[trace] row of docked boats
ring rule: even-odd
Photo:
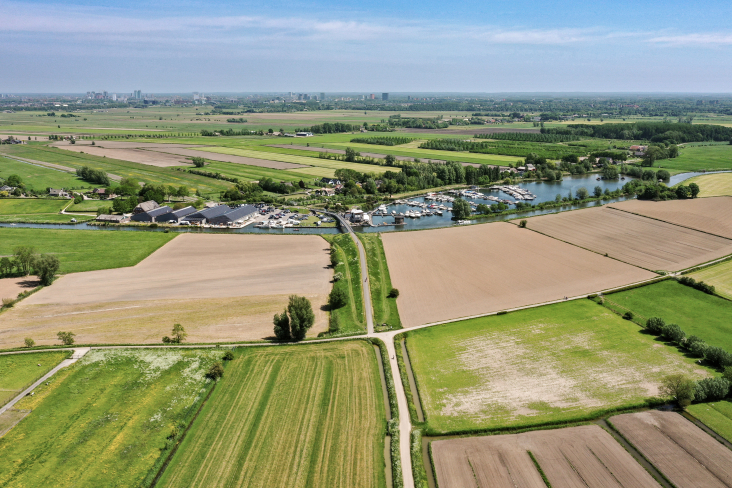
[[[532,193],[528,190],[524,189],[517,185],[494,185],[488,188],[490,190],[501,191],[507,194],[512,197],[516,200],[524,200],[529,201],[538,198]]]

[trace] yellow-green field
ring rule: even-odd
[[[385,485],[384,468],[385,410],[374,348],[364,340],[343,343],[255,348],[243,348],[227,366],[224,376],[198,416],[157,486],[164,487],[329,487],[381,487]]]
[[[732,195],[732,173],[718,173],[714,174],[704,175],[695,177],[683,183],[686,185],[693,182],[700,186],[700,197],[708,197]]]
[[[695,272],[688,275],[698,281],[703,281],[708,284],[713,285],[717,294],[727,298],[732,299],[732,260],[730,260]]]
[[[44,353],[37,353],[15,354],[0,356],[0,407],[22,391],[57,365],[64,359],[69,356],[69,352],[46,352]]]

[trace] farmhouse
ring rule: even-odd
[[[61,189],[54,189],[50,188],[49,191],[49,195],[51,196],[64,197],[64,198],[69,197],[69,195],[65,190]]]
[[[129,217],[122,215],[117,215],[101,214],[96,217],[96,221],[100,222],[115,223],[124,223],[129,221]]]
[[[133,210],[133,214],[137,214],[147,212],[155,209],[159,207],[158,203],[152,200],[138,204]]]
[[[12,192],[16,188],[6,185],[2,185],[4,186],[0,186],[0,191]]]
[[[157,222],[169,223],[172,221],[179,223],[185,217],[196,212],[196,208],[192,206],[188,206],[182,209],[175,210],[162,214],[156,217]]]
[[[131,220],[139,222],[155,222],[159,221],[158,217],[165,215],[171,212],[173,210],[167,206],[158,207],[148,211],[144,212],[136,213],[132,215]]]
[[[326,196],[334,196],[336,192],[335,193],[335,189],[331,188],[321,188],[315,190],[315,194],[317,195]]]
[[[341,180],[323,177],[320,181],[321,184],[326,185],[331,185],[333,186],[342,184]]]

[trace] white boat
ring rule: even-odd
[[[416,218],[420,218],[422,216],[421,212],[417,211],[416,210],[413,214],[414,217]]]

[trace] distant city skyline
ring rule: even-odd
[[[168,2],[77,0],[71,1],[4,1],[0,37],[5,51],[11,55],[0,75],[0,93],[84,93],[92,87],[112,93],[129,94],[143,86],[143,93],[186,93],[203,89],[207,93],[290,92],[318,95],[324,92],[381,93],[469,92],[474,93],[545,92],[732,93],[732,2],[703,0],[692,3],[678,1],[615,2],[545,1],[481,2],[470,0],[447,6],[432,0],[415,4],[401,0],[379,3],[321,0],[285,2]]]

